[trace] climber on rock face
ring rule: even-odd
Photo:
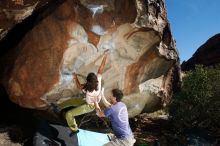
[[[92,72],[87,75],[86,82],[85,84],[81,84],[78,79],[76,73],[73,73],[73,75],[77,88],[79,88],[86,96],[86,100],[85,100],[82,98],[73,98],[64,102],[59,105],[61,108],[62,110],[62,107],[65,107],[65,104],[70,104],[76,108],[71,109],[67,111],[66,110],[65,116],[66,122],[73,132],[78,132],[78,129],[77,124],[74,117],[80,115],[88,113],[93,111],[94,109],[99,110],[100,110],[99,103],[101,99],[102,90],[101,83],[102,75],[101,75],[104,69],[104,67],[106,63],[107,58],[107,54],[108,50],[106,52],[105,50],[104,56],[102,60],[101,64],[98,70],[97,74],[96,74]]]

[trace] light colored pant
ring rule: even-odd
[[[71,99],[64,102],[59,105],[59,107],[61,110],[71,106],[75,107],[75,108],[68,110],[65,114],[65,118],[67,122],[67,123],[71,130],[76,131],[78,130],[77,124],[75,118],[73,117],[77,116],[91,112],[95,109],[95,106],[93,105],[87,104],[83,98],[71,98]]]
[[[133,146],[136,141],[134,138],[122,138],[124,139],[120,138],[115,138],[113,139],[109,142],[103,145],[104,146]]]

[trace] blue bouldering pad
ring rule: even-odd
[[[100,133],[86,130],[80,129],[78,134],[77,132],[78,142],[79,146],[101,146],[110,141],[109,140],[109,139],[107,134]]]
[[[110,141],[107,134],[90,131],[86,130],[80,129],[78,133],[72,133],[72,132],[68,126],[58,123],[51,123],[45,120],[40,120],[36,129],[37,130],[34,136],[33,141],[33,146],[101,146]]]

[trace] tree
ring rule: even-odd
[[[187,129],[194,128],[205,128],[210,130],[214,129],[219,131],[220,127],[219,120],[220,122],[220,69],[220,65],[212,67],[204,67],[201,65],[196,65],[195,70],[187,72],[183,80],[182,87],[180,92],[174,94],[173,99],[169,107],[169,112],[171,120],[176,128],[180,131],[182,131],[187,128]]]

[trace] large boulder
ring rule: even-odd
[[[0,40],[5,37],[12,28],[17,24],[21,22],[29,16],[36,10],[45,6],[49,3],[47,2],[53,1],[51,0],[12,0],[7,0],[5,1],[0,1]]]
[[[80,0],[76,1],[70,0],[66,0],[56,6],[48,6],[47,10],[52,9],[52,11],[42,11],[36,18],[33,25],[15,47],[3,55],[0,60],[2,74],[1,82],[6,89],[12,101],[23,107],[48,110],[52,103],[59,103],[71,98],[75,98],[81,95],[72,79],[72,73],[75,72],[81,75],[79,79],[84,83],[86,75],[90,72],[97,72],[99,66],[101,62],[103,53],[107,49],[109,49],[108,61],[103,74],[105,93],[107,97],[111,94],[111,89],[116,88],[122,89],[125,95],[123,100],[127,104],[130,117],[134,116],[142,112],[152,111],[169,102],[173,91],[179,80],[179,58],[174,41],[171,34],[169,25],[163,0],[150,0],[146,1],[142,0],[117,0],[109,1],[97,0],[93,1],[89,0]]]

